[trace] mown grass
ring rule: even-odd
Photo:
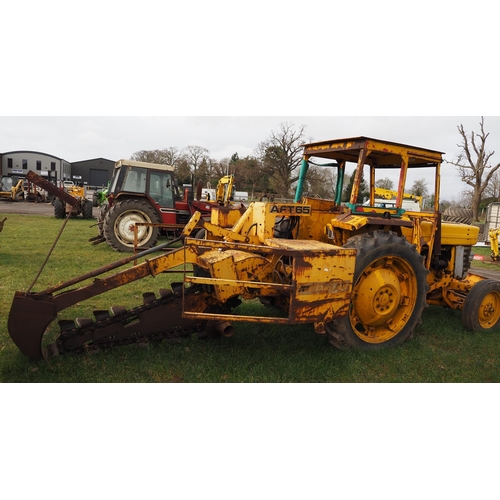
[[[10,215],[0,236],[0,253],[2,265],[2,279],[0,285],[0,381],[5,382],[133,382],[259,382],[263,383],[276,382],[344,382],[359,383],[382,382],[500,382],[500,371],[497,367],[500,351],[500,333],[474,334],[466,332],[462,326],[460,312],[436,307],[427,307],[414,339],[395,349],[371,353],[356,351],[347,352],[339,351],[330,346],[325,338],[315,333],[310,325],[293,326],[235,323],[235,337],[212,341],[203,341],[193,337],[174,343],[164,342],[141,347],[133,345],[80,355],[67,355],[40,362],[34,362],[24,357],[10,339],[6,326],[13,295],[16,290],[26,290],[34,279],[63,223],[51,217]],[[124,257],[113,251],[105,243],[94,247],[87,240],[97,232],[88,220],[70,220],[34,290],[43,289]],[[130,307],[141,303],[142,291],[155,291],[166,286],[171,276],[147,279],[92,299],[64,312],[62,318],[89,317],[94,309],[105,309],[112,305]],[[263,314],[260,303],[248,302],[239,307],[241,314]],[[488,266],[474,260],[474,265]]]

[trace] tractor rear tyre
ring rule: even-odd
[[[134,227],[136,223],[160,223],[159,216],[153,207],[145,200],[126,199],[117,203],[110,208],[106,215],[103,225],[103,230],[107,243],[115,250],[121,252],[134,252]],[[137,232],[137,247],[143,249],[147,249],[152,247],[156,244],[159,233],[159,228],[151,226],[139,226]]]
[[[54,214],[57,219],[64,219],[66,216],[65,208],[65,204],[61,199],[57,198],[56,198],[54,202]]]
[[[394,347],[413,337],[415,329],[421,322],[422,311],[427,304],[426,295],[428,288],[426,277],[428,273],[423,264],[423,259],[407,240],[391,232],[376,231],[369,233],[355,236],[350,239],[344,247],[357,249],[357,253],[352,295],[348,314],[329,323],[326,327],[331,344],[340,349],[354,348],[372,350]]]
[[[475,332],[482,332],[487,331],[499,326],[500,320],[500,282],[493,279],[487,279],[476,284],[470,291],[466,297],[462,311],[462,320],[464,325],[467,330]]]
[[[452,222],[465,224],[470,225],[473,220],[473,213],[472,209],[454,208],[449,208],[444,211],[442,218],[443,222]]]

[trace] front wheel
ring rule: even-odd
[[[61,199],[57,198],[56,198],[54,202],[54,214],[57,219],[64,219],[66,216],[65,208],[65,204]]]
[[[136,223],[158,223],[160,222],[157,212],[147,201],[143,200],[126,199],[117,203],[109,209],[104,219],[103,228],[104,235],[109,245],[116,250],[122,252],[134,252],[134,228]],[[159,233],[159,228],[152,226],[138,226],[137,231],[137,247],[143,249],[147,249],[152,247],[156,244]]]
[[[423,264],[423,260],[414,247],[404,239],[391,232],[377,231],[356,236],[348,241],[344,248],[353,248],[357,250],[356,262],[351,301],[347,315],[337,319],[326,325],[330,340],[334,346],[342,349],[355,348],[370,350],[393,347],[411,338],[417,325],[421,322],[422,313],[426,303],[427,284],[426,280],[427,272]]]
[[[475,332],[487,331],[499,326],[500,320],[500,282],[493,279],[487,279],[478,283],[471,289],[466,298],[462,311],[462,320],[464,325],[467,330]]]
[[[89,200],[83,200],[82,203],[82,214],[84,219],[92,219],[93,217],[93,206],[91,201]]]

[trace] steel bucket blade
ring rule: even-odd
[[[45,331],[48,326],[57,316],[54,305],[49,298],[42,300],[36,299],[29,295],[22,292],[16,292],[13,301],[8,320],[8,331],[11,338],[23,354],[34,360],[39,360],[43,359],[42,345],[42,338]]]

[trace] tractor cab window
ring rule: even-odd
[[[126,174],[125,181],[123,187],[123,191],[126,191],[136,193],[145,193],[146,191],[147,169],[138,167],[129,167]]]
[[[109,194],[115,194],[116,187],[121,185],[125,176],[126,172],[126,168],[122,167],[121,169],[115,169],[110,184],[108,191]]]
[[[172,186],[173,188],[173,184],[171,172],[150,172],[150,185],[149,194],[152,199],[162,207],[166,207],[173,208],[174,204]]]

